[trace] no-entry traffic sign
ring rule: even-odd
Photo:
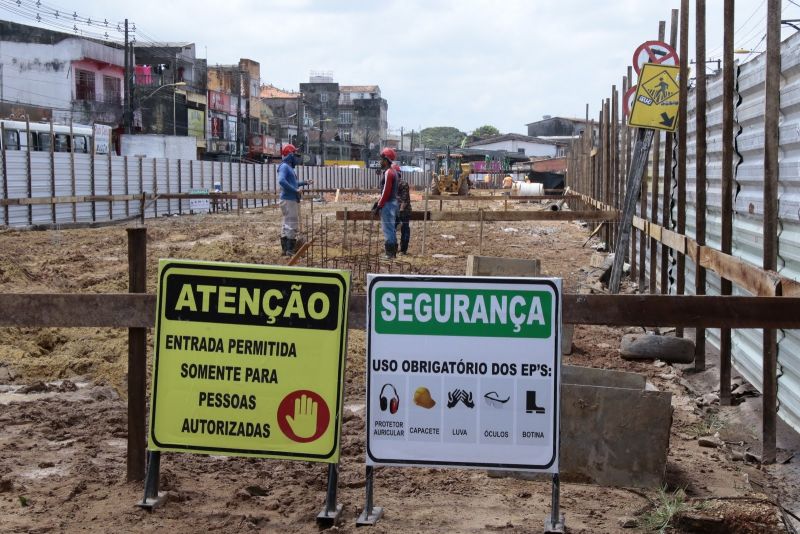
[[[368,283],[367,465],[417,465],[507,469],[558,472],[561,346],[561,283],[560,279],[451,277],[370,275]]]
[[[636,48],[633,57],[632,63],[637,74],[639,75],[644,65],[648,63],[669,66],[674,66],[678,65],[678,54],[669,44],[659,41],[647,41]]]

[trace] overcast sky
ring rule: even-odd
[[[126,18],[136,23],[138,40],[196,42],[198,57],[207,57],[209,64],[230,64],[242,57],[260,61],[262,82],[297,91],[299,82],[307,81],[310,71],[331,71],[336,82],[347,85],[378,84],[389,105],[389,129],[417,129],[432,126],[454,126],[466,132],[490,123],[504,132],[526,133],[525,124],[541,119],[543,115],[584,116],[586,103],[590,103],[590,115],[596,117],[601,99],[609,96],[612,83],[619,87],[637,44],[657,38],[658,20],[666,20],[668,40],[671,9],[679,7],[680,1],[650,2],[639,0],[339,0],[146,0],[108,2],[104,0],[43,0],[41,4],[97,20],[117,21]],[[763,51],[767,3],[763,0],[737,0],[734,48]],[[722,51],[722,0],[707,0],[707,57],[719,58]],[[38,22],[8,12],[15,2],[0,0],[0,17],[34,25]],[[800,0],[783,0],[783,18],[800,18]],[[690,59],[694,60],[694,0],[690,0]],[[794,31],[784,26],[784,39]]]

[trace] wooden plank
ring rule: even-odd
[[[636,228],[645,232],[648,224],[648,221],[644,219],[639,216],[634,216],[632,221],[632,225]]]
[[[134,328],[153,327],[155,320],[155,309],[156,297],[152,294],[111,293],[107,294],[15,294],[0,294],[0,327],[119,327]]]
[[[722,278],[738,285],[754,295],[769,296],[775,294],[775,289],[780,281],[780,277],[738,258],[708,247],[700,247],[700,265],[715,272]]]
[[[109,201],[107,202],[117,201],[138,200],[142,195],[81,195],[77,196],[42,197],[26,198],[13,198],[5,200],[0,200],[0,205],[45,205],[50,204],[75,203],[97,201]]]
[[[563,298],[563,322],[575,324],[594,324],[614,326],[681,326],[688,327],[701,326],[707,328],[726,326],[733,328],[797,328],[800,323],[800,314],[796,313],[800,299],[783,297],[745,297],[650,295],[599,295],[565,294]]]
[[[661,242],[669,248],[682,254],[685,254],[686,250],[685,236],[677,232],[665,229],[662,229],[661,236]]]
[[[483,211],[484,222],[539,221],[615,221],[619,218],[617,212],[613,211],[547,211]],[[481,211],[467,212],[439,211],[430,211],[428,215],[428,221],[470,221],[479,222],[481,218]],[[372,220],[373,216],[370,211],[362,210],[360,211],[347,211],[348,220]],[[420,211],[412,211],[411,220],[424,220],[424,213]],[[336,220],[344,220],[344,211],[336,211]]]
[[[567,324],[589,324],[613,326],[674,326],[716,328],[726,326],[732,328],[769,328],[800,329],[800,314],[795,313],[800,307],[800,297],[772,297],[641,295],[611,295],[563,294],[563,322]],[[155,322],[156,295],[152,294],[113,293],[109,294],[0,294],[0,327],[96,327],[151,328]],[[350,297],[351,310],[365,310],[365,295],[354,295]],[[364,328],[357,315],[349,320],[350,328]]]
[[[706,175],[707,153],[707,119],[706,115],[707,101],[706,68],[697,68],[696,74],[695,101],[696,105],[695,114],[696,123],[695,134],[695,178],[695,229],[696,245],[705,245],[706,231],[707,180]],[[695,30],[696,48],[695,57],[706,58],[706,0],[696,0],[696,26]],[[705,330],[698,327],[695,331],[695,362],[694,367],[696,371],[705,371],[706,345]],[[706,292],[706,270],[701,266],[695,266],[695,294],[703,296]],[[697,256],[690,256],[697,265]],[[694,251],[699,253],[698,249]]]
[[[537,259],[523,259],[499,257],[474,255],[468,255],[466,276],[515,276],[519,277],[534,276],[538,276],[541,271],[541,262]]]

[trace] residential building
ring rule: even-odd
[[[265,151],[269,145],[265,137],[268,129],[268,113],[264,111],[260,95],[261,89],[259,62],[242,58],[237,65],[219,65],[208,67],[209,121],[209,145],[208,156],[216,159],[233,158],[239,159],[254,156],[259,159],[268,154],[262,152],[262,147]],[[274,143],[269,150],[274,150]]]
[[[124,51],[122,45],[79,37],[69,34],[7,21],[0,21],[0,116],[7,118],[38,120],[51,120],[57,123],[74,123],[91,124],[96,122],[118,127],[122,121],[122,110],[124,67]]]
[[[546,140],[536,137],[513,133],[509,133],[466,144],[466,147],[474,149],[497,150],[522,154],[529,158],[538,157],[563,157],[568,144],[563,141]]]
[[[385,144],[388,136],[387,101],[381,97],[380,88],[376,85],[352,86],[340,85],[334,81],[332,73],[326,72],[311,73],[309,82],[300,84],[298,93],[284,91],[271,86],[263,86],[261,90],[262,102],[267,109],[269,133],[283,142],[292,141],[317,163],[333,161],[360,161],[367,162],[377,159],[378,152]]]
[[[283,90],[268,84],[261,87],[262,114],[268,127],[267,133],[282,145],[289,143],[298,145],[298,126],[302,118],[298,113],[301,96],[299,92]]]
[[[206,119],[208,108],[206,59],[196,58],[196,47],[194,43],[155,43],[151,44],[137,44],[134,48],[135,57],[133,102],[134,114],[134,130],[139,133],[195,137],[198,158],[202,158],[207,149],[206,132]]]
[[[574,118],[556,117],[548,115],[544,115],[542,120],[537,121],[526,124],[528,136],[539,137],[554,137],[571,138],[580,134],[585,130],[586,124],[585,119]]]

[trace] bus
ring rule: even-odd
[[[55,152],[61,152],[90,153],[93,130],[91,126],[83,125],[73,125],[71,134],[69,125],[52,125],[52,134],[50,123],[33,123],[27,124],[23,121],[1,120],[3,134],[0,138],[0,149],[11,150],[27,150],[30,137],[30,150],[35,151],[41,151],[46,152],[51,150],[51,145]]]

